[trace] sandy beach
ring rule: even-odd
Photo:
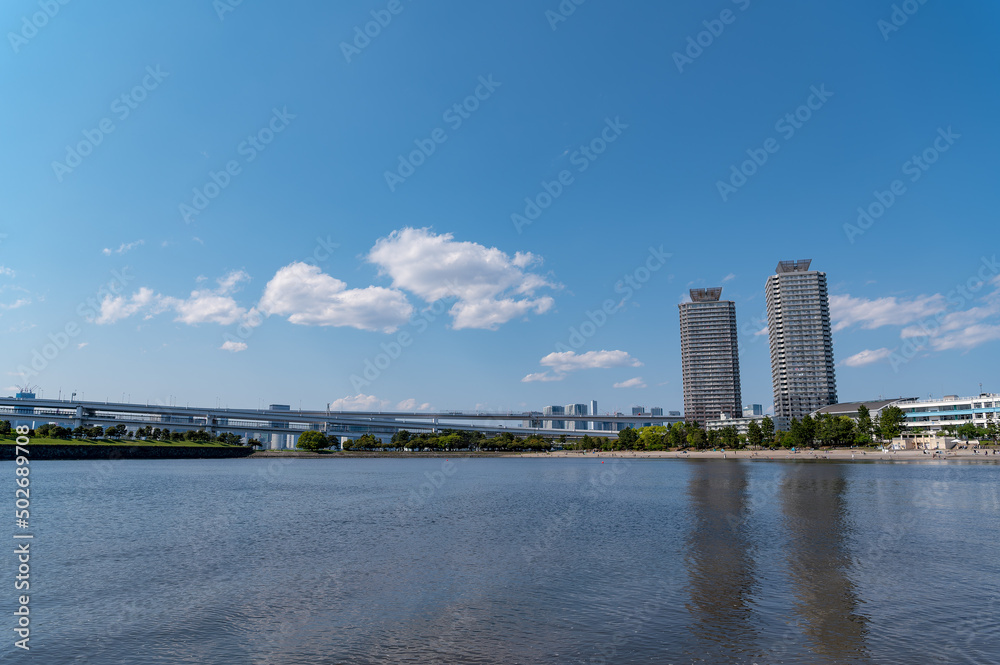
[[[975,452],[971,449],[947,451],[892,451],[883,453],[879,451],[851,449],[835,449],[833,450],[803,451],[778,450],[774,451],[757,451],[743,450],[678,452],[674,451],[623,451],[588,453],[576,451],[556,451],[549,453],[523,453],[518,456],[525,457],[549,457],[613,459],[617,458],[640,459],[705,459],[770,460],[820,460],[868,462],[875,461],[922,461],[959,459],[963,460],[1000,462],[1000,454],[994,455],[992,450]]]

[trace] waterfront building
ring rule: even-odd
[[[995,422],[1000,422],[1000,393],[982,393],[975,397],[960,397],[956,395],[947,395],[940,399],[915,400],[898,406],[904,411],[906,427],[914,431],[940,431],[947,426],[959,426],[970,423],[981,428],[985,428],[990,418]]]
[[[811,260],[780,261],[774,274],[768,277],[765,286],[775,415],[790,418],[800,418],[823,407],[837,403],[837,397],[826,273],[810,270]]]
[[[690,290],[691,302],[679,304],[681,352],[684,408],[685,419],[703,424],[724,414],[727,418],[739,418],[742,414],[738,351],[736,310],[734,301],[721,301],[722,287]]]
[[[748,405],[744,405],[743,410],[743,417],[752,416],[760,416],[764,415],[764,410],[762,404],[752,404]]]
[[[705,425],[706,430],[714,430],[719,431],[731,426],[736,427],[737,434],[747,435],[750,422],[756,421],[760,425],[765,417],[762,413],[758,415],[745,416],[737,418],[720,418],[708,420]],[[790,418],[779,416],[771,416],[775,431],[789,431],[790,427]]]
[[[856,420],[858,407],[863,404],[869,409],[873,422],[877,419],[882,410],[890,406],[897,406],[903,411],[905,427],[911,432],[928,434],[941,431],[948,426],[957,427],[966,424],[972,424],[981,428],[985,427],[991,417],[995,421],[1000,422],[1000,393],[982,393],[974,397],[961,397],[957,395],[947,395],[939,399],[901,398],[863,402],[852,402],[833,405],[819,409],[812,414],[814,418],[823,413],[838,416],[847,416]]]

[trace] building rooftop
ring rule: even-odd
[[[894,403],[914,401],[918,398],[901,398],[840,403],[823,407],[814,412],[814,415],[826,414],[835,415],[853,415],[857,413],[859,407],[863,405],[867,407],[869,411],[874,412]]]
[[[711,302],[720,300],[722,291],[722,287],[714,287],[710,288],[691,289],[689,292],[692,302]]]
[[[776,270],[776,274],[782,274],[796,272],[805,272],[809,271],[811,263],[811,259],[801,259],[796,261],[790,260],[779,261]]]

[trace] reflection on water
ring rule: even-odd
[[[793,581],[797,612],[804,632],[814,653],[846,659],[852,662],[866,662],[867,618],[858,611],[858,602],[853,583],[846,574],[852,561],[845,541],[848,535],[847,508],[844,496],[847,483],[843,476],[847,465],[788,465],[781,491],[781,498],[788,534],[787,569]]]
[[[749,519],[747,464],[695,463],[688,485],[692,522],[686,559],[689,577],[690,599],[687,608],[693,616],[689,628],[702,655],[753,653],[757,638],[753,615],[752,600],[755,584],[752,544],[747,532]]]
[[[40,492],[31,502],[38,529],[32,552],[32,660],[47,665],[271,665],[567,663],[716,663],[805,665],[997,662],[1000,640],[996,611],[1000,594],[1000,525],[995,502],[1000,466],[789,463],[734,461],[636,461],[614,473],[603,460],[464,460],[426,502],[401,518],[398,506],[442,464],[432,460],[289,461],[270,474],[265,460],[143,461],[117,462],[96,489],[81,480],[92,467],[74,462],[42,462],[31,470]],[[14,661],[10,646],[0,662]]]

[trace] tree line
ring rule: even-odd
[[[27,432],[29,437],[45,438],[66,440],[143,441],[213,443],[236,446],[243,445],[243,438],[235,433],[227,432],[213,434],[204,430],[190,430],[183,432],[147,426],[130,431],[125,424],[119,424],[107,427],[99,426],[87,427],[79,426],[72,429],[49,422]],[[12,430],[10,421],[0,421],[0,436],[8,436]],[[249,439],[246,445],[256,447],[262,445],[257,439]]]

